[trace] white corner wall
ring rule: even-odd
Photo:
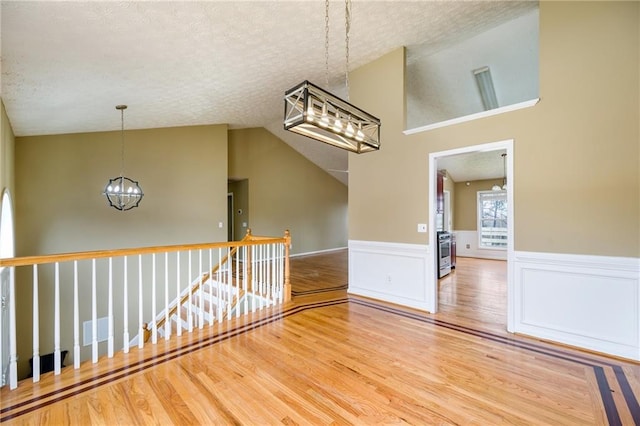
[[[432,263],[432,257],[428,245],[381,242],[361,241],[349,240],[349,285],[348,292],[355,295],[359,295],[423,310],[429,310],[434,304],[433,298],[427,293],[427,279],[434,274],[434,267]]]
[[[515,332],[529,335],[587,349],[640,361],[640,258],[630,258],[527,252],[516,252],[514,263],[514,289],[511,300],[514,304]]]

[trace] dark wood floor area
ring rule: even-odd
[[[292,287],[298,294],[290,305],[209,327],[190,336],[119,355],[96,366],[84,365],[77,371],[66,367],[60,377],[45,376],[40,384],[21,383],[17,391],[2,390],[0,420],[9,424],[247,424],[251,425],[300,424],[371,424],[544,425],[639,424],[640,369],[639,365],[509,334],[505,330],[505,262],[460,259],[456,272],[440,282],[440,313],[433,315],[348,295],[342,288],[347,281],[345,251],[292,259]]]

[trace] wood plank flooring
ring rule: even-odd
[[[346,282],[346,252],[292,259],[292,287],[299,293],[292,304],[200,330],[193,335],[122,354],[97,365],[83,365],[81,369],[65,368],[60,376],[45,375],[40,384],[21,382],[17,391],[1,390],[0,421],[7,424],[260,424],[422,424],[623,425],[640,424],[640,365],[508,334],[505,330],[506,314],[500,311],[506,302],[501,276],[504,262],[460,259],[455,273],[440,282],[440,313],[433,315],[352,296],[337,288]],[[343,256],[342,266],[332,267],[336,255]]]

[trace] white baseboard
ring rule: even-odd
[[[429,249],[427,245],[349,240],[349,293],[394,303],[418,309],[427,310],[434,304],[432,298],[427,291],[427,279],[434,270]]]
[[[514,284],[512,298],[514,305],[515,322],[513,331],[570,345],[640,361],[640,258],[628,258],[525,252],[516,252],[514,258]]]
[[[347,249],[347,247],[337,247],[339,248],[334,248],[315,251],[302,253],[292,254],[290,256],[291,258],[304,256],[320,254],[343,250]]]

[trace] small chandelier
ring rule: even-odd
[[[128,105],[117,105],[116,109],[121,111],[121,172],[120,176],[109,179],[103,193],[107,198],[109,205],[121,211],[126,211],[138,206],[144,194],[138,182],[124,176],[124,111]]]
[[[501,154],[503,161],[503,183],[502,188],[499,184],[494,184],[492,188],[493,191],[498,191],[505,190],[507,189],[506,178],[506,159],[507,153],[502,153],[504,154]]]
[[[346,68],[345,76],[347,97],[346,101],[322,89],[306,80],[285,92],[284,129],[356,153],[362,153],[379,150],[380,146],[380,120],[348,102],[349,90],[348,76],[349,66],[349,37],[351,6],[351,0],[345,0]],[[326,82],[328,87],[328,58],[329,0],[325,0],[325,50]]]

